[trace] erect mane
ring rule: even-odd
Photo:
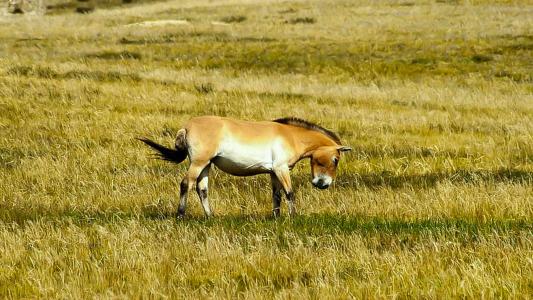
[[[278,123],[290,125],[304,128],[320,132],[331,138],[333,140],[339,145],[341,145],[342,144],[339,137],[333,132],[318,125],[308,121],[299,118],[293,117],[283,117],[285,118],[280,118],[272,121]]]

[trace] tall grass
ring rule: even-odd
[[[169,1],[98,10],[91,15],[59,14],[41,17],[0,19],[0,296],[10,298],[379,298],[383,297],[458,298],[526,298],[533,293],[533,158],[532,6],[526,1],[271,1]],[[187,219],[175,220],[179,183],[187,165],[173,165],[150,158],[150,151],[134,139],[146,135],[170,146],[183,121],[204,113],[259,121],[287,116],[303,117],[336,131],[355,150],[341,159],[337,182],[324,192],[312,188],[306,161],[293,170],[299,217],[271,219],[269,176],[237,179],[214,169],[209,194],[216,217],[205,220],[196,195],[190,196]],[[188,20],[190,24],[146,27],[135,23],[170,19]]]

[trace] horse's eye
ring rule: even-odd
[[[334,165],[337,166],[338,162],[338,158],[334,157],[333,160]]]

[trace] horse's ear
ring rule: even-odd
[[[352,149],[351,147],[345,146],[340,146],[336,149],[341,152],[351,151]]]

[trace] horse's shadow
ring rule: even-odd
[[[533,221],[526,219],[519,220],[507,219],[484,221],[470,217],[458,218],[448,217],[420,219],[411,220],[398,218],[388,218],[377,216],[325,213],[300,214],[292,217],[286,216],[275,218],[268,213],[246,214],[222,214],[209,218],[199,215],[187,215],[182,218],[177,218],[175,212],[164,209],[156,209],[148,207],[140,211],[90,212],[75,210],[59,211],[55,213],[40,214],[36,212],[24,214],[17,214],[13,211],[1,214],[0,219],[4,224],[13,223],[23,226],[39,221],[50,222],[60,224],[66,222],[80,226],[91,226],[95,224],[103,225],[112,223],[119,224],[124,221],[137,220],[141,222],[166,221],[174,222],[178,226],[186,226],[192,228],[222,228],[233,231],[247,233],[270,231],[270,232],[289,231],[304,235],[347,234],[357,233],[362,234],[385,234],[398,235],[407,234],[451,232],[476,235],[480,233],[500,232],[533,231]]]
[[[364,234],[373,233],[386,233],[395,234],[410,233],[456,231],[466,233],[501,231],[510,231],[533,230],[533,222],[526,220],[500,220],[482,221],[472,218],[434,218],[411,220],[396,218],[386,218],[379,216],[349,215],[341,215],[330,213],[314,213],[298,215],[293,217],[285,216],[275,218],[269,215],[229,215],[217,216],[208,219],[200,216],[191,216],[176,220],[180,223],[208,227],[222,227],[230,229],[246,229],[255,228],[259,230],[280,228],[296,232],[308,234],[343,234],[360,233]]]

